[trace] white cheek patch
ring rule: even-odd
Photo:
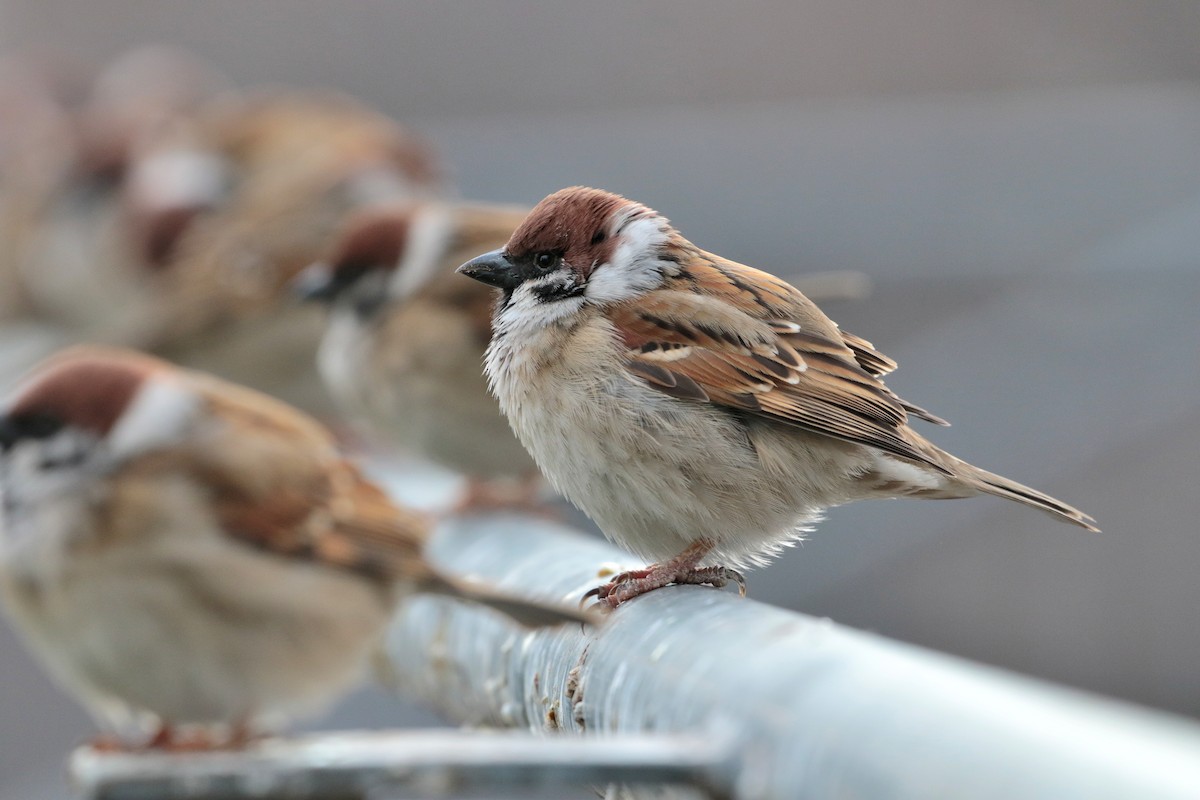
[[[83,462],[95,445],[94,437],[71,428],[67,428],[56,435],[40,442],[39,461],[44,464],[66,465]]]
[[[448,243],[452,241],[453,218],[447,207],[435,204],[423,209],[414,220],[408,234],[404,254],[397,266],[389,288],[389,295],[396,298],[405,298],[419,290],[432,278],[442,262]]]
[[[66,496],[78,499],[89,478],[96,470],[97,441],[94,436],[76,429],[66,428],[48,439],[24,440],[0,459],[0,547],[0,551],[17,549],[49,541],[44,536],[44,515],[52,512],[56,504],[47,501]]]
[[[666,219],[656,216],[644,216],[629,220],[623,214],[613,222],[613,235],[617,237],[618,244],[609,263],[596,266],[589,279],[586,293],[589,300],[599,303],[612,303],[629,299],[659,286],[669,265],[657,256],[669,239]]]
[[[176,442],[184,435],[201,403],[200,397],[182,385],[168,379],[151,378],[144,383],[107,437],[109,454],[117,458],[132,456],[151,448]]]
[[[612,223],[610,234],[621,239],[613,261],[619,261],[622,257],[622,250],[627,250],[627,255],[652,253],[667,240],[669,222],[659,215],[648,215],[638,207],[629,212],[617,215]]]
[[[223,159],[206,152],[187,149],[177,149],[154,154],[137,163],[130,180],[131,190],[139,202],[150,208],[171,208],[210,205],[219,201],[227,185],[227,166]]]

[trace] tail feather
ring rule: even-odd
[[[570,605],[526,599],[478,582],[438,575],[426,589],[431,592],[480,604],[498,611],[525,627],[538,628],[573,623],[577,624],[598,625],[602,620],[596,613]]]
[[[1070,522],[1091,531],[1099,532],[1096,522],[1092,517],[1050,496],[999,475],[960,462],[963,468],[955,472],[964,473],[982,491],[997,496],[1013,500],[1046,512],[1061,520]]]

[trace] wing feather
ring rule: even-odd
[[[329,433],[307,417],[262,395],[223,384],[218,391],[205,392],[209,402],[219,407],[217,418],[223,420],[212,446],[204,448],[204,457],[196,461],[199,480],[212,491],[221,523],[230,535],[251,545],[286,557],[307,560],[381,579],[410,578],[418,582],[433,575],[421,556],[430,526],[426,517],[398,505],[338,454]]]
[[[945,471],[904,434],[909,414],[936,422],[943,421],[896,396],[880,379],[897,365],[862,338],[843,332],[800,292],[778,278],[697,250],[688,257],[688,268],[664,287],[621,306],[612,313],[613,323],[627,346],[627,365],[632,376],[669,395],[729,407],[847,441],[868,445]]]

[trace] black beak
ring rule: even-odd
[[[333,301],[341,288],[335,278],[334,272],[328,264],[318,262],[309,266],[299,273],[290,283],[290,288],[295,298],[300,301],[328,303]]]
[[[495,287],[507,290],[515,289],[522,281],[515,265],[504,255],[503,250],[495,250],[479,256],[458,267],[457,272],[481,282]]]

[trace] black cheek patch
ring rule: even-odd
[[[512,303],[515,289],[499,289],[492,309],[493,317],[508,309]],[[500,331],[495,331],[495,335],[499,335]]]
[[[78,467],[84,464],[87,460],[88,454],[86,450],[80,449],[67,455],[54,458],[47,458],[38,462],[37,467],[38,471],[52,471],[57,469]]]
[[[355,301],[354,306],[354,312],[357,319],[361,321],[366,321],[375,316],[386,303],[388,298],[382,294],[361,298]]]
[[[572,282],[564,282],[562,283],[554,283],[532,287],[531,292],[539,302],[552,302],[584,295],[585,285]]]

